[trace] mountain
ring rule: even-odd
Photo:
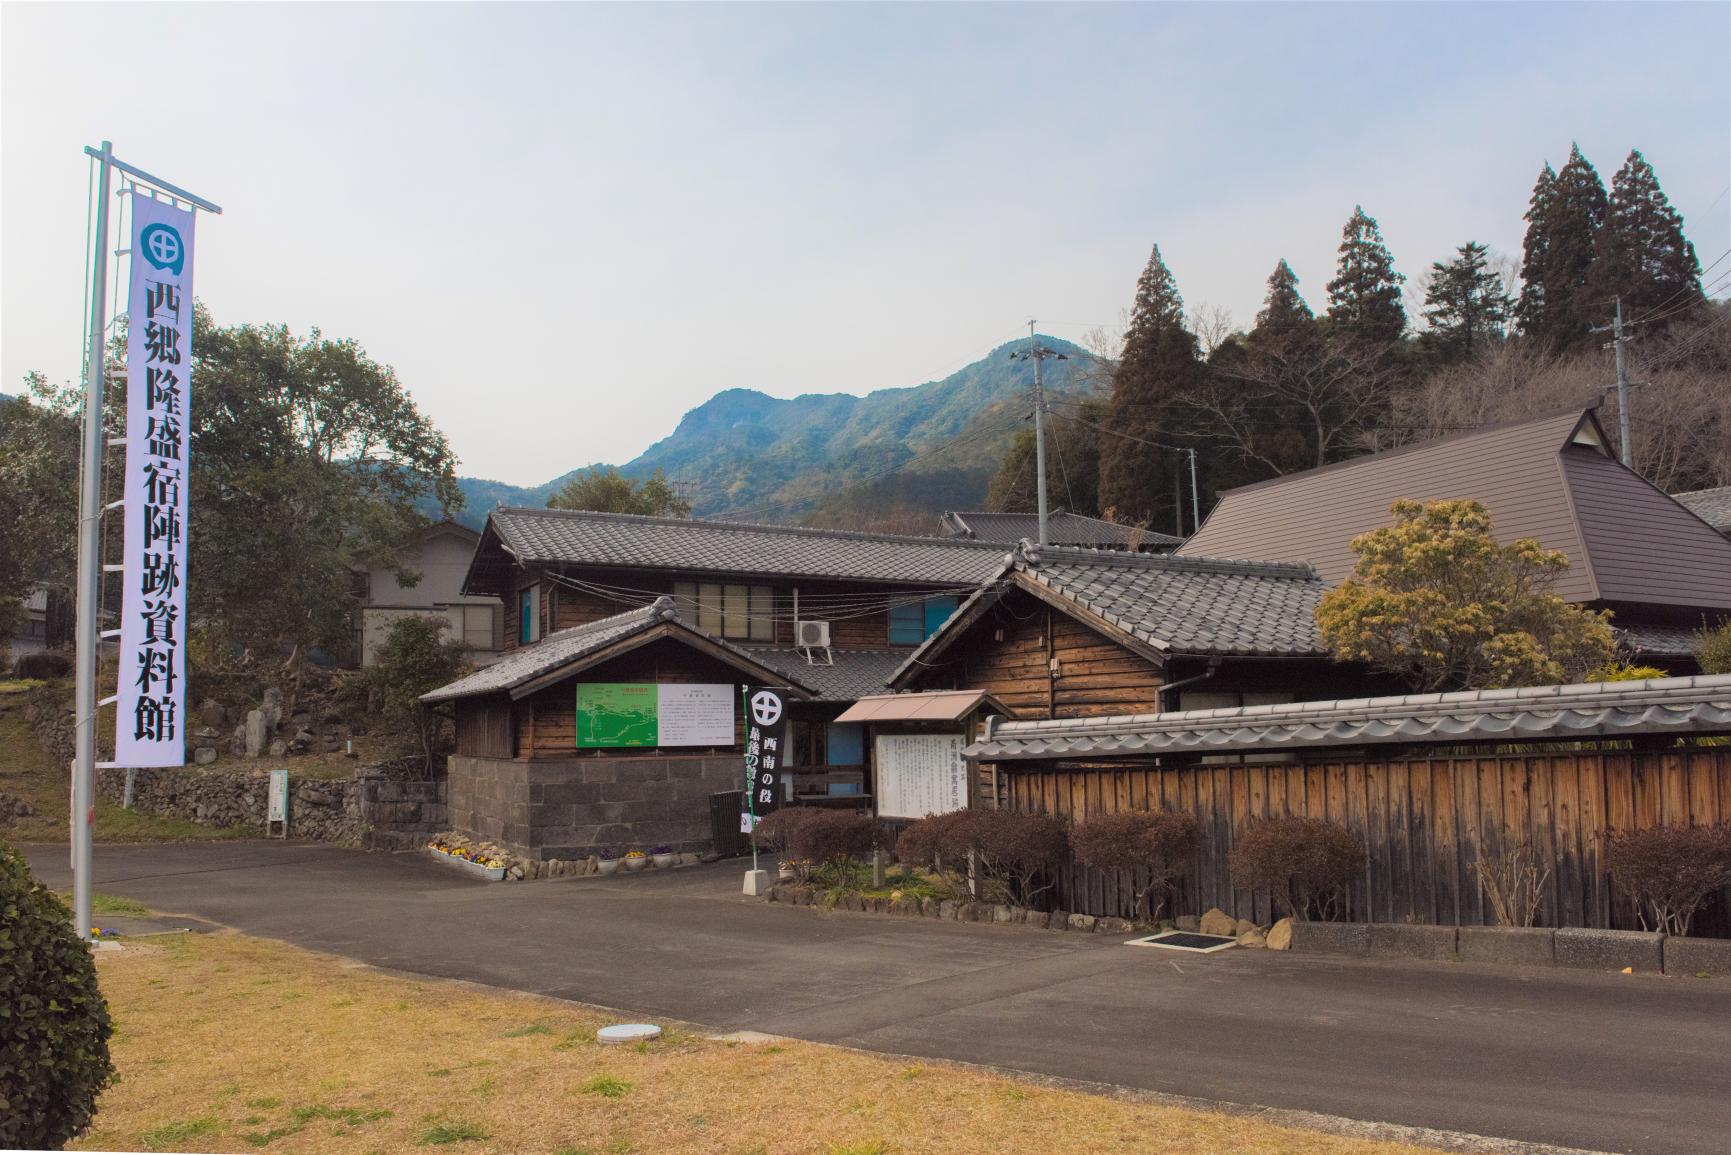
[[[938,381],[864,394],[807,394],[784,400],[751,389],[726,389],[685,414],[673,432],[619,468],[629,476],[644,477],[658,468],[685,486],[696,516],[832,524],[899,517],[916,521],[949,508],[978,506],[1000,458],[1029,415],[1033,364],[1014,357],[1027,343],[1014,341]],[[537,487],[519,487],[467,477],[458,481],[469,503],[458,519],[477,528],[496,504],[542,506],[570,473]],[[1096,388],[1098,361],[1077,345],[1043,335],[1041,343],[1066,355],[1066,360],[1047,359],[1042,369],[1046,388],[1054,394],[1084,393]]]

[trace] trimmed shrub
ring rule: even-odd
[[[72,669],[71,662],[67,655],[54,651],[39,651],[18,656],[13,663],[13,675],[20,679],[53,679],[69,676]]]
[[[1664,827],[1608,831],[1606,838],[1606,864],[1614,880],[1635,898],[1637,913],[1644,929],[1687,936],[1693,915],[1714,893],[1731,884],[1731,824],[1698,827]]]
[[[83,1131],[95,1114],[97,1097],[115,1075],[107,1046],[113,1030],[89,949],[74,932],[70,914],[63,903],[33,878],[21,856],[0,843],[0,1149],[58,1149]]]
[[[820,865],[839,859],[867,859],[878,842],[878,824],[873,818],[856,812],[818,808],[806,808],[807,816],[794,825],[788,838],[788,851],[796,857]]]
[[[1362,842],[1345,828],[1321,819],[1289,816],[1252,823],[1240,837],[1228,860],[1234,886],[1268,890],[1276,905],[1297,920],[1332,920],[1345,913],[1346,888],[1367,861]]]
[[[758,821],[750,837],[759,850],[780,854],[787,853],[795,829],[811,815],[817,813],[817,809],[802,807],[783,807],[772,812]]]
[[[998,898],[1029,907],[1051,886],[1050,873],[1069,860],[1069,831],[1064,822],[1051,816],[994,810],[963,810],[921,819],[903,831],[896,847],[898,858],[906,865],[928,868],[966,883],[971,863],[978,883],[985,884],[980,896]]]
[[[944,814],[931,815],[916,821],[902,831],[895,845],[896,857],[905,865],[965,878],[967,870],[967,860],[972,841],[971,828],[973,811],[960,810]]]
[[[1702,673],[1707,674],[1731,673],[1731,622],[1713,630],[1703,629],[1697,636],[1696,653]]]
[[[1137,811],[1092,816],[1075,827],[1070,838],[1077,859],[1098,869],[1114,871],[1147,871],[1148,882],[1137,894],[1137,908],[1151,921],[1158,919],[1179,878],[1183,876],[1196,849],[1199,832],[1194,816],[1166,811]]]

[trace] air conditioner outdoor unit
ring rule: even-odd
[[[805,652],[808,663],[817,664],[812,651],[819,650],[824,651],[824,664],[833,664],[833,658],[829,651],[831,646],[830,625],[829,621],[802,620],[795,623],[796,646]]]

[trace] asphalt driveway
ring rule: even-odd
[[[1194,957],[1122,946],[1119,938],[798,909],[739,897],[740,863],[630,877],[493,884],[470,880],[425,859],[296,844],[224,843],[97,848],[97,887],[158,908],[403,971],[458,978],[730,1030],[754,1030],[901,1054],[961,1060],[1172,1094],[1591,1149],[1639,1152],[1721,1152],[1731,1134],[1731,984],[1704,980],[1345,959],[1242,950]],[[26,848],[33,868],[52,887],[70,885],[64,846]]]

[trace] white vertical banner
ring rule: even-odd
[[[131,767],[182,766],[185,761],[185,685],[187,520],[194,216],[135,190],[131,198],[132,226],[128,317],[124,559],[115,752],[116,765]]]

